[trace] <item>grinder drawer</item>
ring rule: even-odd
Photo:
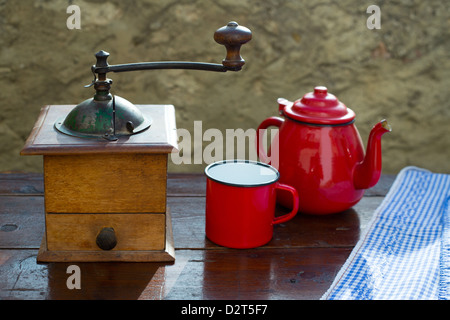
[[[163,250],[165,247],[165,214],[161,213],[104,214],[59,214],[46,213],[46,232],[47,250],[61,251],[118,250]],[[110,238],[113,237],[116,243],[113,248],[101,249],[97,243],[105,236]],[[103,228],[112,228],[114,232],[104,232],[112,230]],[[112,240],[107,238],[106,242]]]

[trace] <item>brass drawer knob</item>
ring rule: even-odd
[[[106,227],[101,230],[97,236],[96,241],[97,246],[101,249],[104,250],[109,250],[113,249],[116,245],[117,241],[114,229],[110,227]]]

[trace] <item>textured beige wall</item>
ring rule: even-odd
[[[277,114],[276,98],[298,99],[317,85],[324,85],[357,114],[356,123],[365,142],[373,124],[386,117],[394,130],[383,138],[383,168],[385,173],[397,173],[403,166],[414,165],[440,172],[450,172],[450,58],[450,13],[447,1],[385,1],[375,0],[305,1],[261,0],[183,1],[157,0],[101,1],[96,0],[50,1],[38,0],[0,1],[0,171],[42,171],[42,161],[39,156],[21,157],[19,153],[43,104],[76,104],[92,96],[94,90],[82,88],[92,80],[90,66],[95,63],[94,53],[102,49],[111,53],[110,64],[144,61],[181,60],[220,62],[224,56],[224,48],[213,41],[214,30],[233,20],[253,30],[253,40],[242,48],[242,54],[247,63],[242,72],[226,74],[179,70],[149,71],[108,75],[114,80],[113,93],[139,104],[172,104],[176,106],[177,126],[193,131],[194,121],[202,121],[202,130],[215,129],[256,128],[263,119]],[[381,30],[370,30],[366,27],[367,7],[373,3],[381,7]],[[69,30],[66,25],[68,3],[77,4],[81,10],[81,30]],[[170,165],[170,171],[201,171],[204,165]]]

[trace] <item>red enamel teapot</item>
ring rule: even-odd
[[[280,113],[283,117],[271,117],[266,119],[259,125],[256,142],[259,157],[262,162],[269,163],[278,169],[280,174],[280,183],[291,185],[297,190],[299,197],[299,212],[318,215],[335,213],[343,211],[355,205],[362,197],[365,190],[374,186],[380,178],[382,162],[381,155],[381,135],[392,130],[386,120],[382,120],[373,127],[370,133],[366,154],[358,130],[354,124],[355,116],[354,111],[348,108],[333,95],[328,92],[326,87],[318,86],[312,92],[305,94],[302,98],[292,102],[282,98],[278,99]],[[271,143],[268,152],[269,156],[264,152],[263,134],[269,126],[277,126],[279,130]],[[288,208],[292,207],[290,195],[280,191],[277,197],[277,202]]]

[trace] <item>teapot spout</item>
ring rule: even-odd
[[[382,120],[373,127],[370,133],[367,146],[366,154],[364,160],[356,165],[353,175],[353,182],[356,189],[367,189],[373,187],[379,180],[381,174],[382,164],[381,139],[382,135],[392,130],[386,120]]]

